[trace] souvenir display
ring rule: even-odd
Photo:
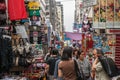
[[[45,71],[45,67],[46,65],[44,59],[43,61],[43,57],[41,59],[41,53],[43,56],[42,44],[41,45],[43,39],[41,39],[44,34],[44,27],[42,30],[41,25],[41,21],[40,6],[40,2],[38,1],[29,1],[26,4],[24,0],[7,0],[9,1],[5,2],[5,0],[0,0],[0,80],[45,80],[46,75]],[[32,42],[34,45],[34,40],[38,44],[37,47],[36,47],[33,48]],[[5,25],[9,25],[8,28],[3,26],[7,26]],[[6,2],[8,4],[8,6],[6,6]],[[30,39],[29,37],[28,35],[30,35]],[[9,13],[6,13],[7,12]],[[8,22],[10,23],[7,23]]]

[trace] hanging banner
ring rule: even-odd
[[[114,17],[114,28],[120,28],[120,5],[119,0],[114,0],[115,4],[114,2],[115,7],[114,12],[115,10]]]
[[[99,7],[98,3],[99,5],[99,1],[97,2],[98,4],[96,6],[95,4],[93,11],[94,11],[93,24],[93,28],[98,28],[99,16]]]
[[[100,9],[99,14],[99,25],[98,23],[99,27],[100,28],[105,28],[106,26],[106,0],[100,0],[100,4],[99,5]]]
[[[114,0],[107,0],[107,8],[106,12],[107,10],[106,15],[106,20],[107,20],[106,24],[106,28],[113,28],[114,24]]]

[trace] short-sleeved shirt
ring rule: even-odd
[[[80,70],[81,68],[85,76],[90,76],[91,66],[89,61],[87,60],[89,59],[84,58],[84,60],[82,61],[78,59],[77,62]]]
[[[63,80],[76,80],[76,74],[75,70],[74,61],[73,60],[69,60],[67,61],[60,61],[59,65],[58,65],[60,70],[62,71],[63,75]]]

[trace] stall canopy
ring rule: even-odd
[[[82,40],[82,34],[80,33],[75,33],[69,32],[65,32],[66,36],[67,37],[73,40]]]

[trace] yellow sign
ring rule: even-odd
[[[40,2],[36,1],[33,1],[28,3],[29,10],[39,10],[40,8]]]

